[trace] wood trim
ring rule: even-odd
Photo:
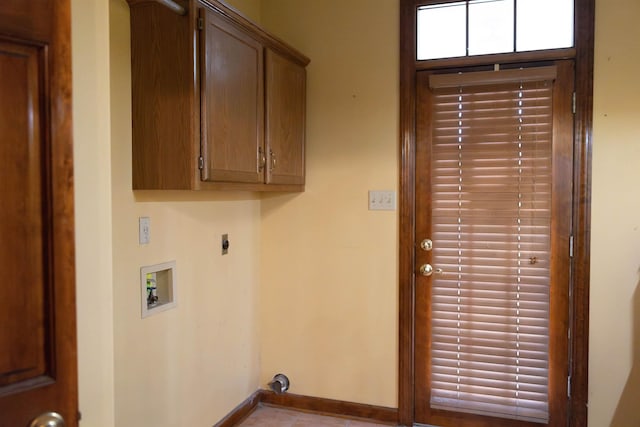
[[[278,395],[269,390],[262,390],[260,396],[260,402],[270,405],[300,410],[313,412],[321,414],[337,416],[363,419],[396,425],[398,421],[398,409],[342,401],[316,397],[305,396],[287,393]]]
[[[220,190],[237,191],[260,192],[305,192],[305,184],[262,184],[240,183],[229,183],[221,182],[217,183],[203,182],[197,182],[193,189],[202,190]]]
[[[548,388],[549,410],[549,425],[558,426],[568,426],[570,404],[567,400],[567,368],[569,361],[569,353],[570,339],[568,335],[570,319],[570,290],[571,266],[567,267],[570,262],[570,244],[571,222],[573,147],[576,141],[573,134],[572,93],[571,88],[574,84],[575,71],[573,61],[558,61],[558,77],[553,86],[553,155],[552,176],[551,253],[549,323],[549,347],[551,351],[549,361],[549,384]]]
[[[414,273],[415,223],[415,170],[416,76],[415,62],[416,42],[416,23],[414,17],[417,0],[400,0],[400,7],[400,140],[399,215],[399,391],[398,400],[399,424],[403,426],[413,425],[414,415],[414,375],[413,356],[415,281]]]
[[[233,427],[237,425],[250,415],[262,403],[271,406],[275,406],[325,415],[359,419],[397,425],[398,421],[398,410],[394,408],[348,402],[330,399],[291,394],[276,394],[270,390],[259,389],[216,424],[213,427]]]
[[[574,257],[572,268],[572,291],[573,297],[570,318],[573,337],[580,337],[572,341],[571,356],[572,393],[569,403],[570,410],[569,421],[571,427],[587,427],[589,326],[590,232],[592,140],[593,116],[593,76],[595,0],[575,0],[575,51],[559,50],[546,57],[537,59],[563,59],[575,56],[577,109],[575,114],[574,157],[574,215],[573,219]],[[400,0],[400,148],[401,152],[399,202],[399,419],[400,425],[412,425],[414,414],[413,320],[414,306],[414,270],[413,250],[415,246],[414,234],[415,190],[415,109],[416,101],[415,84],[416,72],[421,69],[476,65],[475,59],[463,59],[435,61],[428,65],[423,61],[415,62],[415,26],[414,13],[418,4],[436,3],[436,0]],[[532,59],[510,54],[513,56],[489,56],[485,59],[513,62],[528,61]]]
[[[431,341],[426,325],[431,324],[431,312],[427,310],[417,310],[416,307],[430,306],[432,294],[428,290],[432,283],[429,278],[417,276],[415,280],[414,335],[430,338],[415,341],[413,346],[414,372],[413,382],[414,386],[414,418],[421,413],[435,413],[430,411],[430,391],[421,384],[429,384],[432,373],[432,367],[428,363],[418,361],[415,354],[429,354],[431,350]],[[420,108],[422,104],[432,105],[434,100],[434,93],[429,88],[429,81],[433,74],[429,71],[418,72],[416,78],[416,133],[415,164],[426,165],[430,167],[433,144],[419,144],[433,127],[433,112],[431,108]],[[431,173],[416,175],[414,181],[417,195],[419,189],[430,189],[432,185],[431,178]],[[430,211],[432,207],[432,196],[416,197],[414,211]],[[431,224],[416,215],[414,237],[419,230],[425,232],[425,236],[431,236]],[[416,264],[425,262],[433,264],[433,252],[415,254]]]
[[[569,403],[571,426],[582,427],[588,425],[588,384],[589,362],[589,312],[591,217],[591,180],[592,158],[593,102],[595,16],[595,0],[577,0],[576,13],[576,96],[574,159],[574,183],[573,222],[574,248],[572,291],[573,298],[572,302],[570,324],[572,336],[580,338],[572,340],[570,369],[572,378],[572,395]]]
[[[237,425],[254,411],[260,402],[262,390],[258,390],[252,394],[252,395],[239,405],[231,412],[220,421],[213,426],[215,427],[232,427]]]
[[[261,43],[284,56],[298,63],[302,66],[307,66],[311,60],[302,53],[286,44],[283,40],[268,32],[249,19],[242,15],[239,11],[220,0],[196,0],[205,5],[241,26],[256,36]]]
[[[565,49],[558,49],[543,51],[524,52],[500,54],[481,55],[469,57],[450,58],[442,59],[415,61],[416,70],[426,70],[447,68],[468,67],[479,65],[494,64],[503,64],[529,62],[535,62],[555,60],[573,59],[576,55],[576,48],[567,48]]]
[[[76,303],[75,226],[74,172],[72,104],[71,5],[69,1],[54,1],[54,11],[52,19],[54,30],[49,52],[50,80],[49,94],[51,98],[47,101],[50,117],[50,170],[51,184],[50,193],[51,219],[53,243],[51,247],[54,289],[51,297],[56,308],[55,321],[56,349],[54,347],[57,369],[54,375],[58,386],[59,412],[70,427],[77,426],[79,421],[78,402],[77,334]]]

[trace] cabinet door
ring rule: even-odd
[[[266,57],[266,142],[268,158],[267,175],[267,184],[305,184],[305,165],[304,140],[305,136],[306,72],[304,67],[271,50],[267,50]]]
[[[222,17],[207,9],[203,9],[204,21],[201,43],[201,131],[203,165],[202,172],[202,180],[213,182],[231,182],[260,183],[264,182],[263,163],[264,135],[263,45]]]

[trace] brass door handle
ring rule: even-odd
[[[424,276],[428,277],[435,273],[436,274],[443,274],[443,270],[440,268],[435,268],[435,269],[429,264],[425,264],[420,267],[420,273]]]
[[[433,267],[429,264],[425,264],[420,267],[420,273],[424,276],[428,277],[432,275],[433,273]]]

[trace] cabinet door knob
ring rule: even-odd
[[[271,169],[269,170],[273,171],[276,167],[277,162],[275,154],[271,149],[269,155],[270,153],[271,165]]]

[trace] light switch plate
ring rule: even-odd
[[[392,211],[396,210],[396,192],[389,190],[370,190],[368,194],[369,194],[369,210],[385,210]]]
[[[145,245],[150,243],[150,217],[139,217],[139,245]]]

